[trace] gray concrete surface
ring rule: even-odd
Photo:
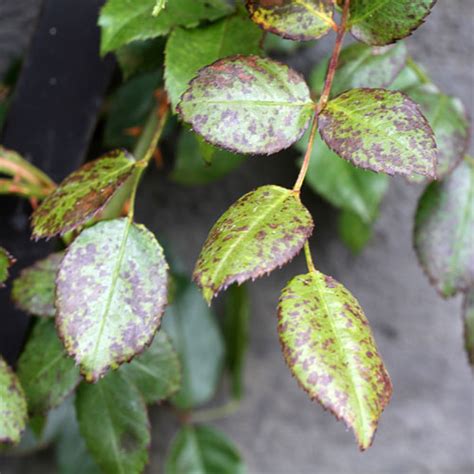
[[[246,373],[246,397],[238,414],[215,424],[232,438],[240,447],[251,474],[416,474],[420,473],[467,474],[474,472],[473,438],[474,434],[473,379],[463,351],[459,298],[444,302],[437,296],[418,266],[411,242],[413,215],[421,187],[408,185],[402,180],[394,179],[382,210],[371,245],[358,257],[353,257],[337,239],[335,213],[306,189],[302,199],[314,216],[317,228],[311,242],[317,266],[343,283],[358,297],[366,311],[394,385],[393,399],[383,415],[373,448],[364,453],[358,452],[352,434],[318,405],[309,401],[292,378],[282,358],[277,337],[275,309],[280,290],[293,275],[305,271],[303,259],[299,257],[287,267],[251,285],[252,306],[251,341]],[[210,227],[219,215],[244,192],[266,183],[291,185],[297,174],[292,157],[282,154],[274,157],[250,159],[242,168],[218,183],[198,188],[186,188],[171,184],[154,172],[148,174],[139,196],[138,219],[172,243],[190,271]],[[443,90],[461,97],[469,111],[473,113],[473,25],[474,5],[471,0],[439,1],[425,25],[407,42],[416,60],[422,61]],[[150,473],[161,471],[163,453],[176,427],[171,415],[162,408],[152,413],[154,437],[152,442]],[[7,474],[54,472],[48,460],[52,454],[47,452],[40,457],[0,463],[0,473]],[[329,41],[324,39],[299,63],[319,58],[327,49]]]

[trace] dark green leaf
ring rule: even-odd
[[[463,306],[464,331],[465,349],[471,366],[474,366],[474,290],[472,289],[466,293]]]
[[[99,223],[83,231],[69,247],[61,264],[57,279],[57,327],[67,351],[80,364],[83,375],[90,381],[95,381],[111,367],[115,368],[139,353],[149,344],[159,326],[167,299],[167,265],[161,248],[152,233],[143,226],[134,224],[127,219],[117,219]]]
[[[435,178],[436,174],[437,151],[433,131],[415,103],[404,94],[383,89],[351,89],[328,102],[327,106],[319,116],[319,129],[322,137],[331,149],[343,158],[349,160],[357,166],[375,171],[410,176],[414,174]]]
[[[4,248],[0,247],[0,288],[4,286],[4,283],[7,279],[9,275],[9,269],[15,262],[15,260]]]
[[[76,410],[80,431],[91,454],[97,464],[105,474],[141,474],[148,460],[148,448],[150,441],[150,429],[148,417],[144,402],[135,386],[131,384],[120,373],[114,372],[95,384],[81,384],[77,392],[76,401]]]
[[[179,390],[181,383],[181,367],[178,355],[165,331],[162,328],[155,336],[151,345],[141,355],[137,357],[128,365],[124,365],[121,369],[127,378],[135,384],[144,399],[146,403],[155,403],[168,398]]]
[[[465,291],[474,286],[474,247],[473,243],[474,227],[474,160],[470,157],[466,157],[456,169],[441,182],[434,182],[429,185],[420,199],[416,215],[414,240],[416,252],[421,265],[438,292],[444,297],[450,297],[460,291]]]
[[[212,228],[197,261],[193,276],[194,281],[202,288],[205,299],[209,304],[213,297],[233,283],[241,283],[249,279],[253,280],[278,268],[289,262],[301,249],[311,234],[314,226],[311,215],[301,202],[298,194],[292,191],[278,186],[268,185],[259,188],[243,196],[224,213]]]
[[[18,363],[18,376],[23,387],[28,401],[28,411],[34,415],[44,415],[51,409],[58,406],[73,390],[80,381],[79,370],[75,365],[73,360],[68,357],[58,337],[53,320],[42,320],[37,323],[30,335]]]
[[[132,3],[128,0],[108,0],[106,4],[102,9],[99,19],[99,24],[102,30],[101,45],[102,55],[134,40],[142,40],[168,34],[171,29],[176,26],[195,27],[201,20],[214,20],[232,12],[233,6],[226,0],[172,0],[167,6],[157,17],[152,15],[157,0],[142,0],[138,3]]]
[[[171,33],[166,46],[165,77],[167,91],[172,104],[175,108],[182,94],[186,91],[188,84],[198,73],[200,69],[224,57],[239,54],[257,54],[260,50],[259,46],[263,33],[256,25],[243,16],[236,14],[210,25],[193,29],[177,28]]]
[[[344,211],[339,215],[338,224],[339,235],[346,246],[355,254],[360,253],[368,243],[372,236],[372,224],[361,219],[358,215],[348,211]]]
[[[245,470],[243,462],[237,450],[234,446],[225,436],[215,429],[205,426],[188,426],[181,429],[173,441],[165,463],[165,474],[243,474]]]
[[[288,147],[300,138],[307,126],[312,115],[314,106],[304,79],[297,73],[281,63],[255,56],[235,56],[221,60],[201,70],[196,78],[192,80],[187,91],[183,95],[177,109],[182,119],[192,125],[193,129],[211,143],[236,152],[254,154],[271,154]]]
[[[22,310],[33,315],[45,317],[53,317],[56,315],[55,300],[56,277],[64,252],[59,252],[50,255],[46,258],[37,262],[32,266],[23,270],[18,278],[14,280],[12,290],[12,298],[15,304]]]
[[[134,171],[135,159],[124,150],[115,150],[92,162],[88,163],[67,177],[53,193],[49,195],[35,211],[32,216],[33,238],[52,237],[58,234],[62,235],[80,226],[98,214],[107,204],[119,188],[124,184]]]
[[[207,402],[211,399],[215,392],[220,377],[224,356],[224,347],[221,335],[213,313],[205,303],[198,289],[189,282],[188,278],[179,276],[174,279],[175,285],[175,298],[172,305],[167,309],[163,324],[180,356],[182,371],[182,385],[180,391],[173,398],[173,403],[182,409],[189,409]]]
[[[350,15],[348,26],[355,38],[365,43],[373,45],[385,45],[408,36],[417,28],[422,24],[425,18],[437,0],[353,0],[350,3]]]
[[[315,399],[338,418],[343,420],[348,427],[353,429],[361,450],[368,448],[372,442],[381,413],[390,400],[392,389],[390,379],[379,354],[365,315],[358,302],[348,290],[332,278],[314,270],[313,272],[293,278],[284,289],[280,298],[278,313],[279,320],[278,329],[285,359],[292,373],[311,399]]]
[[[20,441],[21,433],[25,429],[27,418],[27,405],[24,393],[18,378],[4,360],[0,356],[0,444],[6,443],[9,444],[16,444]]]

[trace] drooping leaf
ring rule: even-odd
[[[361,450],[368,448],[372,442],[381,413],[390,400],[392,389],[390,379],[379,354],[364,313],[358,302],[351,293],[336,280],[317,271],[293,278],[283,290],[280,298],[278,310],[278,331],[285,359],[292,373],[311,399],[315,399],[353,430],[357,439]]]
[[[0,444],[6,443],[9,444],[16,444],[20,441],[21,433],[25,429],[27,418],[27,405],[24,393],[18,378],[4,360],[0,356]]]
[[[267,184],[243,196],[224,213],[212,228],[199,256],[193,275],[194,281],[202,288],[204,297],[208,303],[221,291],[234,282],[241,283],[249,279],[253,280],[282,266],[292,259],[301,249],[311,234],[314,226],[311,215],[301,202],[299,196],[291,190]]]
[[[215,429],[207,426],[186,426],[181,429],[173,441],[167,456],[165,463],[165,474],[242,474],[246,471],[240,455],[234,445],[221,433]]]
[[[409,176],[415,174],[436,178],[437,149],[432,129],[416,104],[403,93],[381,89],[363,89],[350,90],[329,101],[326,107],[319,116],[319,128],[322,138],[335,153],[359,167],[389,174],[399,174]]]
[[[271,154],[286,148],[299,139],[307,127],[313,112],[314,104],[311,99],[307,85],[300,75],[286,66],[275,61],[254,56],[235,56],[220,60],[201,70],[196,78],[192,80],[187,90],[183,95],[177,109],[182,119],[192,125],[193,129],[211,143],[235,152],[253,154]]]
[[[80,226],[99,213],[107,204],[116,192],[127,180],[133,173],[135,166],[135,159],[124,150],[115,150],[92,162],[88,163],[67,177],[52,194],[47,197],[35,211],[32,217],[33,237],[37,239],[54,236],[58,234],[62,235]]]
[[[367,44],[376,45],[386,45],[408,36],[417,28],[422,24],[425,18],[430,12],[437,0],[352,0],[350,3],[350,14],[348,26],[355,38]]]
[[[372,223],[362,220],[359,215],[346,210],[341,212],[338,218],[338,227],[339,235],[344,244],[355,254],[360,253],[368,243],[372,236]]]
[[[402,41],[394,45],[376,48],[357,43],[352,44],[342,49],[331,89],[331,97],[334,97],[347,90],[354,88],[366,87],[373,88],[384,88],[391,84],[405,65],[407,58],[407,47]],[[310,83],[311,89],[318,94],[322,93],[325,78],[329,62],[329,56],[320,62],[311,74]]]
[[[466,293],[464,300],[463,309],[464,329],[464,333],[465,349],[471,366],[474,366],[474,290],[472,289]]]
[[[0,247],[0,288],[2,288],[9,275],[9,269],[15,262],[15,260],[4,248]]]
[[[175,288],[175,296],[172,305],[167,309],[163,324],[172,341],[174,346],[179,354],[182,368],[182,381],[180,391],[173,397],[172,402],[181,409],[189,409],[205,403],[210,400],[216,391],[224,361],[224,345],[221,334],[217,325],[215,316],[211,310],[205,303],[198,289],[185,276],[178,276],[174,278]]]
[[[177,28],[171,33],[166,46],[165,73],[166,88],[172,105],[176,107],[182,94],[186,91],[188,84],[198,73],[200,69],[224,57],[240,54],[246,55],[259,53],[259,46],[263,33],[256,25],[241,15],[236,14],[209,25],[193,29]]]
[[[102,30],[101,43],[101,53],[105,54],[135,40],[142,40],[168,34],[173,27],[178,26],[193,27],[203,20],[214,20],[231,13],[234,7],[226,0],[174,0],[168,3],[167,7],[156,17],[152,15],[157,0],[142,0],[138,3],[132,3],[128,0],[108,0],[100,12],[99,23]]]
[[[444,297],[450,297],[460,291],[465,291],[474,286],[474,247],[473,243],[474,227],[474,160],[470,157],[466,157],[450,175],[440,182],[431,183],[426,189],[420,200],[416,214],[414,238],[415,249],[420,263],[432,283],[440,294]]]
[[[121,370],[125,375],[138,389],[146,403],[155,403],[168,398],[179,390],[181,383],[181,368],[178,354],[172,344],[170,339],[162,328],[155,336],[151,345],[141,355],[137,357],[129,364],[123,366]]]
[[[95,381],[111,367],[115,368],[139,353],[149,344],[159,326],[167,299],[167,265],[161,248],[152,233],[143,226],[134,224],[127,219],[116,219],[99,223],[83,231],[69,247],[62,261],[57,279],[56,305],[57,309],[57,329],[67,351],[80,365],[82,374],[90,381]]]
[[[22,310],[33,315],[43,317],[53,317],[56,315],[55,300],[56,277],[64,252],[59,252],[48,255],[50,256],[37,262],[29,268],[23,270],[18,278],[14,280],[12,288],[12,298],[15,304]]]
[[[84,439],[90,453],[97,464],[105,474],[141,474],[148,460],[148,448],[150,441],[150,427],[145,404],[138,391],[131,383],[118,372],[109,374],[96,384],[81,384],[78,389],[76,399],[76,409],[80,432]]]
[[[40,320],[35,326],[29,337],[18,363],[18,376],[27,398],[29,412],[33,415],[44,415],[51,409],[59,405],[72,391],[80,381],[79,370],[75,365],[74,361],[68,357],[58,337],[53,320]]]
[[[333,4],[331,0],[247,0],[246,4],[252,20],[265,30],[273,33],[285,38],[299,41],[317,39],[328,33],[330,29],[335,27],[335,23],[333,19]]]

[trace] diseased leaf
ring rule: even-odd
[[[162,329],[156,333],[151,346],[145,350],[144,353],[137,357],[128,365],[124,365],[121,370],[125,375],[138,389],[146,403],[155,403],[168,398],[179,390],[181,383],[181,368],[178,355],[165,331]]]
[[[241,474],[246,471],[243,462],[235,446],[221,433],[215,429],[205,426],[186,426],[181,429],[173,441],[169,451],[165,463],[165,474]]]
[[[329,101],[326,108],[319,115],[319,128],[322,138],[335,153],[359,167],[389,174],[399,174],[409,176],[416,174],[436,179],[437,149],[432,130],[416,104],[403,93],[381,89],[367,89],[363,88],[350,90]]]
[[[58,337],[53,320],[42,320],[37,323],[30,335],[18,363],[18,376],[25,392],[28,402],[28,409],[31,415],[45,415],[48,411],[57,406],[69,395],[80,381],[79,370],[75,365],[74,361],[68,357]]]
[[[145,404],[138,391],[133,384],[129,383],[119,372],[109,374],[96,384],[81,384],[78,389],[76,399],[76,410],[80,431],[92,456],[104,474],[141,474],[148,460],[148,448],[150,441],[150,427]]]
[[[333,7],[332,0],[246,0],[247,8],[250,14],[250,18],[262,28],[284,38],[295,40],[306,40],[317,39],[328,33],[335,25],[333,18]]]
[[[298,194],[292,191],[278,186],[268,185],[259,188],[243,196],[224,213],[212,228],[199,256],[193,275],[194,281],[202,288],[204,297],[208,303],[221,291],[234,282],[241,283],[250,279],[254,280],[284,265],[297,255],[312,232],[314,225],[311,215],[301,202]]]
[[[169,38],[166,46],[165,73],[166,88],[172,105],[176,107],[182,94],[187,90],[188,84],[198,73],[200,69],[224,57],[239,54],[249,55],[260,53],[260,42],[264,33],[256,25],[243,16],[236,14],[209,25],[193,29],[179,28],[174,29]]]
[[[159,326],[167,299],[167,265],[161,248],[152,233],[143,226],[131,223],[127,218],[101,222],[83,231],[69,247],[61,264],[57,279],[56,305],[57,309],[57,329],[67,351],[80,365],[82,374],[90,381],[97,381],[110,367],[115,368],[139,353],[149,344]]]
[[[285,359],[292,373],[311,399],[315,399],[353,430],[362,451],[371,445],[381,413],[390,400],[392,389],[390,379],[379,354],[364,313],[358,302],[350,292],[334,279],[314,270],[313,272],[293,278],[284,289],[280,298],[278,310],[278,330]]]
[[[15,304],[22,310],[30,314],[42,317],[53,317],[56,315],[55,300],[56,277],[64,252],[52,253],[46,258],[39,261],[30,267],[22,271],[19,277],[14,280],[12,288],[12,298]]]
[[[54,236],[58,234],[62,235],[80,226],[99,213],[107,204],[116,192],[134,172],[135,162],[134,158],[124,150],[115,150],[92,162],[88,163],[67,177],[52,194],[47,197],[35,211],[32,217],[33,237],[37,239]]]
[[[372,224],[361,219],[360,216],[349,211],[343,210],[339,216],[338,221],[338,227],[339,235],[344,244],[355,254],[359,254],[364,248],[372,237]]]
[[[464,298],[463,310],[464,328],[464,333],[465,349],[471,366],[474,366],[474,290],[470,289],[466,294]]]
[[[300,138],[307,126],[312,115],[314,106],[304,79],[296,72],[284,65],[275,61],[254,56],[235,56],[220,60],[201,70],[196,78],[192,80],[187,91],[183,95],[177,109],[182,119],[192,125],[193,129],[211,143],[235,152],[253,154],[271,154],[288,147]]]
[[[9,444],[16,444],[20,441],[21,433],[25,429],[27,418],[27,406],[24,393],[18,378],[4,360],[0,356],[0,444],[6,443]]]
[[[437,0],[352,0],[350,3],[350,15],[348,23],[348,27],[355,38],[367,44],[376,45],[386,45],[408,36],[423,23],[424,19],[430,12]]]
[[[9,275],[9,269],[15,262],[15,260],[4,248],[0,247],[0,288],[4,287],[4,283],[7,279]]]
[[[232,4],[226,0],[174,0],[168,3],[167,7],[156,17],[152,15],[157,0],[142,0],[132,3],[128,0],[108,0],[100,12],[99,23],[102,31],[101,42],[101,53],[105,54],[135,40],[142,40],[168,34],[171,29],[176,26],[195,27],[201,20],[214,20],[231,13],[233,9]]]
[[[474,247],[473,243],[474,227],[474,160],[470,157],[466,157],[456,169],[441,182],[431,183],[426,189],[419,202],[415,220],[414,242],[417,255],[420,263],[430,280],[442,297],[450,297],[460,291],[465,291],[474,286]]]
[[[184,410],[190,409],[208,402],[215,394],[221,373],[224,360],[224,345],[220,331],[217,325],[215,315],[205,303],[198,289],[185,276],[178,276],[174,278],[175,288],[175,297],[173,303],[167,310],[163,323],[164,327],[180,357],[182,372],[182,381],[180,390],[172,399],[173,404]]]

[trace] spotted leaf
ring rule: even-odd
[[[350,15],[348,26],[355,38],[367,44],[376,45],[386,45],[408,36],[417,28],[422,24],[425,18],[430,12],[437,0],[352,0],[350,3]]]
[[[37,239],[66,233],[76,228],[92,218],[104,208],[116,192],[132,174],[135,167],[135,160],[124,150],[117,150],[107,154],[100,158],[85,165],[67,177],[52,194],[48,196],[32,215],[33,237]]]
[[[382,412],[390,399],[392,390],[391,381],[378,351],[365,315],[358,302],[348,290],[335,280],[319,272],[315,271],[310,273],[293,278],[284,289],[280,298],[278,310],[278,331],[285,359],[292,373],[311,399],[316,399],[327,409],[354,431],[362,451],[371,445]]]
[[[474,286],[474,247],[473,243],[474,227],[474,160],[470,157],[466,157],[456,169],[441,182],[431,183],[426,189],[420,200],[416,214],[414,238],[415,249],[420,263],[434,286],[443,297],[450,297],[460,291],[465,291]]]
[[[192,125],[193,129],[211,143],[238,153],[259,154],[271,154],[286,148],[299,139],[307,127],[314,108],[307,85],[300,75],[285,65],[269,59],[265,59],[255,56],[233,56],[219,61],[201,70],[196,78],[192,80],[187,91],[183,95],[177,109],[182,119]]]
[[[350,89],[329,102],[319,117],[319,128],[322,138],[335,153],[359,167],[389,174],[398,174],[410,176],[416,174],[436,178],[437,149],[432,129],[416,104],[403,93],[379,89]]]
[[[17,377],[4,360],[0,356],[0,443],[16,444],[20,441],[21,433],[25,429],[27,418],[27,406],[25,396],[23,390]]]
[[[6,250],[1,247],[0,248],[0,288],[4,286],[4,282],[7,280],[9,273],[9,268],[14,264],[15,260]]]
[[[278,186],[268,185],[259,188],[243,196],[224,213],[211,230],[198,259],[193,276],[194,281],[202,288],[205,299],[210,302],[213,297],[234,282],[241,283],[249,279],[253,280],[282,266],[292,259],[301,249],[312,232],[314,226],[310,213],[302,204],[298,195],[292,191]]]
[[[469,362],[470,362],[471,366],[474,366],[474,289],[472,289],[466,293],[463,306],[464,332],[465,347]]]
[[[67,351],[80,365],[81,371],[89,381],[95,381],[111,367],[115,368],[140,352],[150,343],[159,325],[167,299],[167,266],[162,249],[154,237],[145,227],[131,223],[128,219],[117,219],[99,223],[81,233],[68,249],[63,259],[58,273],[56,299],[58,332],[63,341]]]
[[[246,4],[252,20],[264,29],[287,39],[298,40],[310,40],[319,38],[325,35],[332,28],[336,27],[333,17],[333,5],[331,0],[247,0]]]
[[[55,302],[55,289],[56,285],[55,281],[59,266],[64,254],[63,252],[58,252],[50,255],[46,258],[37,262],[32,266],[23,270],[18,278],[14,280],[12,290],[12,298],[15,304],[22,310],[33,315],[47,317],[54,317],[56,313]]]

